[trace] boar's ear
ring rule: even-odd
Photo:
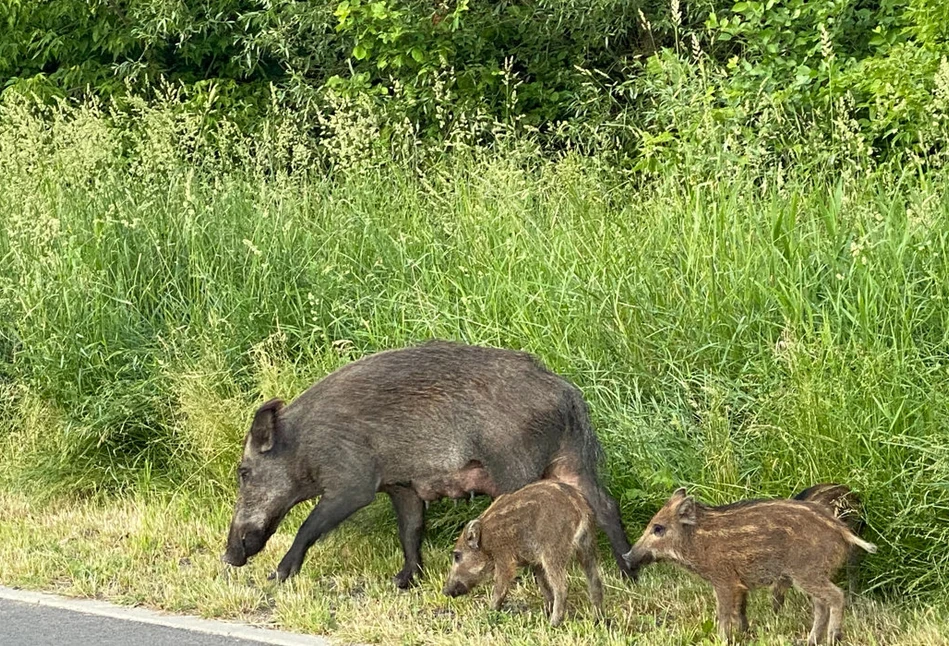
[[[465,530],[465,540],[468,546],[473,550],[477,550],[480,548],[481,530],[481,522],[479,518],[474,520],[470,521]]]
[[[265,453],[271,450],[274,446],[277,423],[277,414],[283,406],[283,402],[278,399],[272,399],[261,406],[257,411],[253,420],[250,433],[251,437],[252,447],[260,453]]]
[[[686,497],[687,491],[686,487],[681,487],[675,490],[672,497],[677,499],[681,499]]]
[[[680,523],[686,525],[696,525],[696,516],[695,503],[693,497],[685,497],[676,509],[677,518]]]

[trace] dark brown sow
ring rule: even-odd
[[[806,489],[794,496],[795,500],[815,502],[822,505],[838,518],[847,524],[853,533],[860,536],[864,525],[862,501],[847,485],[832,483],[820,483]],[[858,589],[858,564],[863,554],[862,550],[851,548],[845,567],[850,593],[856,593]],[[786,592],[792,585],[791,581],[783,578],[773,585],[773,607],[776,613],[783,607]]]
[[[527,353],[439,341],[371,355],[336,370],[287,405],[275,399],[260,407],[246,436],[239,470],[239,488],[223,561],[239,567],[261,550],[293,505],[320,496],[273,576],[282,581],[298,572],[309,546],[383,491],[389,496],[396,513],[405,566],[394,578],[398,587],[407,587],[421,567],[421,548],[425,503],[444,497],[458,498],[481,493],[494,497],[541,479],[559,480],[576,486],[592,507],[597,522],[607,535],[620,570],[631,576],[622,556],[629,548],[616,503],[596,479],[603,454],[580,391]]]
[[[591,601],[598,613],[602,610],[603,590],[596,563],[594,515],[584,498],[577,490],[567,484],[547,481],[528,485],[516,492],[498,497],[482,515],[468,524],[456,541],[451,569],[443,593],[453,597],[466,594],[478,585],[493,577],[494,585],[491,607],[496,610],[500,608],[516,575],[519,566],[530,567],[544,597],[544,608],[554,627],[563,621],[567,591],[567,567],[575,555],[586,576]]]
[[[852,545],[873,553],[876,547],[858,537],[820,503],[785,499],[744,501],[720,507],[711,507],[698,503],[682,488],[677,490],[649,523],[644,533],[625,557],[633,570],[656,560],[670,561],[686,567],[712,584],[716,597],[719,633],[727,639],[747,629],[746,604],[748,591],[786,578],[812,598],[815,618],[807,641],[810,645],[841,640],[841,622],[845,601],[843,592],[831,581],[834,573],[844,564]]]

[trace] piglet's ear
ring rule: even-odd
[[[277,415],[284,405],[280,399],[272,399],[261,406],[257,411],[253,420],[250,432],[252,447],[260,453],[265,453],[271,450],[275,444],[277,431]]]
[[[481,530],[481,521],[479,518],[474,520],[470,521],[465,530],[465,541],[469,548],[473,550],[477,550],[480,548]]]
[[[681,499],[687,497],[687,491],[686,487],[681,487],[675,490],[672,497],[677,499]]]
[[[677,518],[680,523],[684,525],[696,525],[696,512],[694,499],[691,497],[685,497],[676,509]]]

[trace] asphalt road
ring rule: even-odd
[[[122,608],[94,601],[68,600],[50,596],[8,591],[6,596],[26,596],[28,600],[13,600],[0,596],[0,646],[108,646],[112,645],[153,646],[257,646],[279,644],[307,646],[329,646],[328,640],[246,627],[236,624],[160,614],[144,610]]]

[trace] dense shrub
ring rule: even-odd
[[[273,100],[302,109],[333,110],[340,100],[374,106],[382,137],[409,126],[429,139],[442,139],[460,122],[484,119],[548,133],[549,146],[619,147],[626,155],[637,154],[643,137],[625,135],[607,141],[580,137],[610,124],[641,131],[643,106],[651,100],[644,61],[663,48],[716,77],[714,107],[742,111],[751,97],[759,107],[763,96],[781,112],[826,129],[831,121],[812,118],[839,113],[844,96],[861,134],[879,154],[927,154],[944,146],[930,132],[940,62],[949,54],[947,5],[939,0],[823,0],[664,2],[545,0],[534,3],[511,1],[342,0],[338,2],[282,0],[110,1],[53,0],[41,3],[13,2],[0,6],[0,22],[8,25],[0,39],[0,85],[47,96],[144,94],[167,82],[183,84],[202,110],[209,97],[243,127],[252,129]],[[793,132],[775,143],[786,149],[802,142]]]

